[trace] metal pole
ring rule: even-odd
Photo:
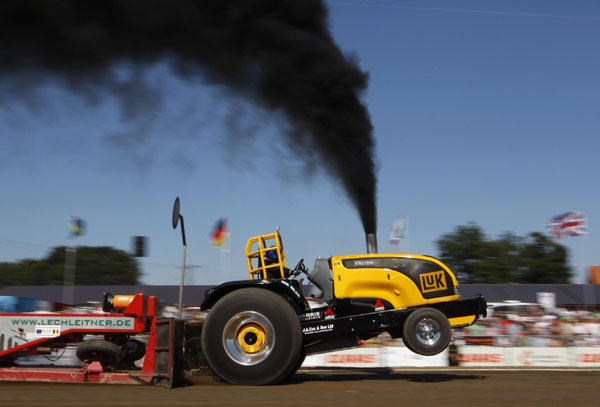
[[[179,298],[179,302],[178,319],[182,319],[182,308],[183,298],[184,276],[185,271],[186,253],[186,242],[184,224],[183,216],[179,214],[179,218],[181,223],[182,238],[183,246],[182,264],[181,273],[180,283]]]
[[[179,302],[178,319],[182,320],[182,307],[183,297],[184,277],[185,273],[186,251],[186,247],[184,244],[183,249],[182,261],[181,274],[180,282],[179,297]]]

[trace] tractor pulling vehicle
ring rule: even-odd
[[[231,383],[249,385],[275,384],[282,381],[294,374],[306,355],[359,346],[359,342],[387,332],[394,338],[402,338],[408,349],[422,355],[434,355],[443,351],[450,343],[451,329],[470,325],[486,314],[486,300],[481,296],[466,300],[460,300],[458,281],[452,271],[439,260],[429,256],[406,254],[377,254],[375,235],[367,235],[368,254],[338,256],[317,259],[313,270],[309,270],[301,260],[292,270],[288,269],[281,237],[278,231],[273,234],[262,235],[249,239],[246,249],[250,280],[225,283],[207,291],[201,309],[210,311],[202,329],[201,338],[202,350],[210,368],[221,378]],[[302,292],[301,281],[297,278],[303,272],[322,293],[319,305],[311,307]]]
[[[203,325],[171,318],[159,318],[156,298],[143,295],[125,296],[105,294],[103,311],[107,314],[76,315],[56,314],[0,314],[0,375],[0,380],[21,380],[157,384],[172,387],[184,381],[184,370],[197,370],[208,366],[218,377],[233,384],[260,385],[281,383],[294,374],[308,355],[359,346],[359,342],[387,332],[394,338],[401,338],[411,351],[424,355],[437,355],[449,345],[452,328],[467,326],[486,314],[486,301],[479,294],[475,299],[460,300],[457,278],[448,267],[433,257],[409,254],[378,254],[374,235],[367,235],[367,254],[336,256],[316,259],[314,268],[310,271],[301,259],[293,269],[288,269],[281,235],[277,232],[250,238],[245,249],[250,279],[225,283],[207,290],[200,309],[209,311]],[[72,342],[80,342],[76,355],[84,362],[83,368],[65,373],[62,369],[41,370],[1,366],[15,360],[17,356],[40,354]],[[304,296],[300,274],[304,274],[322,293],[318,301]],[[141,371],[130,371],[132,363],[146,353]],[[145,333],[149,338],[146,345],[134,338]],[[104,337],[85,340],[89,334]],[[4,345],[4,340],[10,336],[14,342]]]

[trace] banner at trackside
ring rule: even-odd
[[[315,368],[322,367],[323,365],[323,354],[315,354],[313,355],[307,355],[302,364],[301,367],[306,368]]]
[[[508,366],[505,352],[506,348],[495,347],[491,346],[458,346],[458,362],[460,366]]]
[[[447,348],[442,352],[436,355],[430,356],[425,356],[417,354],[404,347],[399,346],[397,347],[385,347],[381,348],[381,356],[382,366],[387,367],[444,367],[449,366],[449,352]]]
[[[570,349],[574,354],[572,358],[572,362],[574,366],[581,367],[600,367],[600,347],[575,347]]]
[[[457,346],[459,366],[472,367],[583,367],[595,368],[600,367],[600,347],[558,347],[554,348],[534,347],[509,347],[475,346]],[[302,366],[306,368],[335,367],[359,368],[364,367],[440,367],[449,365],[448,349],[437,355],[428,357],[415,354],[403,346],[393,346],[389,347],[358,348],[335,352],[307,356]]]
[[[359,348],[351,349],[335,352],[326,353],[322,355],[322,366],[327,367],[341,367],[364,368],[370,368],[382,366],[379,353],[380,348],[375,347],[371,348]]]
[[[448,349],[435,356],[424,356],[413,353],[405,347],[401,346],[394,347],[375,347],[357,348],[340,351],[307,356],[301,367],[307,368],[328,367],[367,368],[382,367],[443,367],[449,365],[448,354]]]
[[[557,348],[530,347],[526,348],[506,348],[512,350],[512,360],[510,364],[511,366],[532,367],[552,367],[569,366],[568,348]]]

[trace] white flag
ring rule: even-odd
[[[407,222],[408,220],[406,216],[401,217],[397,217],[394,221],[391,229],[390,234],[389,240],[390,244],[399,244],[400,240],[406,237],[407,231]]]

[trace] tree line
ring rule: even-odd
[[[459,226],[452,232],[444,235],[436,242],[440,259],[446,263],[456,274],[461,283],[484,283],[488,284],[503,283],[525,283],[538,284],[569,283],[572,272],[568,265],[568,252],[566,247],[550,240],[547,236],[538,232],[533,232],[524,237],[517,236],[506,232],[497,239],[489,239],[475,223],[464,226]]]
[[[534,232],[522,237],[509,233],[502,234],[498,239],[489,239],[477,224],[470,224],[456,227],[454,231],[446,234],[436,241],[440,258],[456,273],[460,283],[568,283],[572,273],[568,265],[568,253],[566,247],[552,241],[542,233]],[[90,247],[82,246],[77,248],[75,285],[136,285],[141,277],[137,262],[129,253],[110,247]],[[40,260],[27,259],[16,263],[0,263],[0,285],[62,285],[65,271],[65,247],[55,247],[47,257]]]
[[[75,268],[75,285],[136,285],[139,281],[141,274],[138,267],[137,261],[126,252],[110,247],[93,247],[81,246],[76,249]],[[64,285],[66,246],[55,247],[45,258],[39,260],[27,259],[14,263],[6,262],[0,263],[0,286],[11,285]]]

